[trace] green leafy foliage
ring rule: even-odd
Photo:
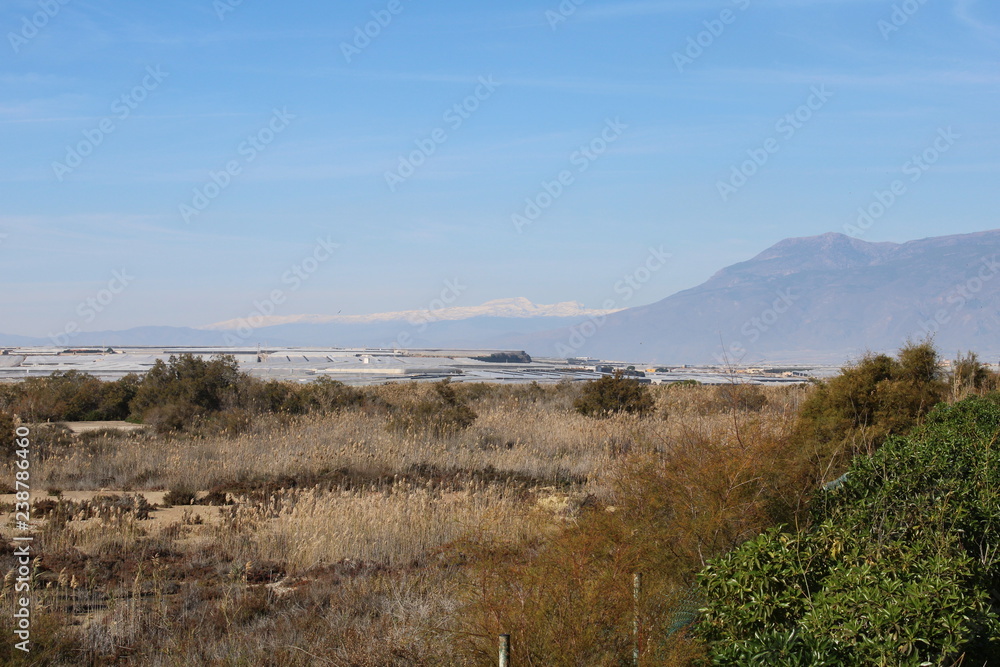
[[[228,355],[206,360],[199,356],[185,354],[157,361],[145,376],[130,374],[116,381],[102,381],[88,374],[75,371],[53,373],[49,376],[31,378],[19,383],[0,386],[0,412],[18,416],[27,423],[73,421],[128,421],[151,424],[161,432],[219,431],[237,433],[248,429],[256,416],[265,414],[298,415],[313,412],[331,412],[350,407],[377,405],[364,392],[325,377],[304,385],[275,381],[262,381],[242,372],[234,356]]]
[[[654,407],[654,401],[647,386],[625,376],[619,371],[612,376],[608,375],[586,384],[581,395],[574,403],[574,408],[583,415],[594,417],[606,417],[616,413],[636,414],[642,416],[651,412]]]
[[[136,375],[129,375],[114,382],[103,382],[88,374],[75,371],[62,372],[58,371],[46,377],[28,378],[22,382],[4,387],[0,395],[0,406],[29,422],[93,420],[120,420],[128,416],[130,402],[136,394],[140,381]]]
[[[160,430],[182,430],[189,424],[205,413],[217,412],[236,404],[236,386],[243,377],[234,356],[221,356],[208,361],[189,354],[178,356],[171,356],[167,362],[158,359],[145,377],[131,405],[132,411],[145,422],[153,424]]]
[[[697,631],[708,643],[713,664],[890,665],[952,664],[963,656],[971,664],[983,664],[1000,653],[1000,620],[994,600],[1000,597],[1000,453],[996,443],[1000,430],[1000,409],[995,399],[973,398],[951,406],[940,406],[927,417],[926,424],[907,437],[891,437],[878,452],[855,458],[844,483],[835,490],[821,492],[814,504],[814,522],[811,529],[793,536],[774,528],[709,565],[699,577],[707,603]]]

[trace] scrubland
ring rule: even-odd
[[[572,628],[592,615],[609,617],[622,636],[610,644],[629,644],[632,614],[626,608],[645,539],[662,539],[666,526],[627,541],[614,571],[572,559],[591,557],[573,543],[596,538],[576,533],[595,516],[611,530],[629,529],[651,494],[640,487],[651,477],[674,480],[687,511],[675,515],[677,561],[687,569],[649,584],[683,591],[701,558],[754,533],[760,509],[745,488],[786,432],[807,388],[655,387],[652,413],[593,419],[572,409],[579,385],[454,386],[451,399],[476,415],[468,426],[451,425],[433,385],[408,384],[365,388],[366,401],[328,413],[266,416],[237,433],[94,432],[73,436],[55,426],[33,427],[36,457],[32,464],[38,535],[36,643],[32,658],[55,664],[115,663],[154,664],[491,664],[498,633],[515,633],[515,655],[525,651],[528,633],[545,642],[583,642],[589,627]],[[557,611],[566,617],[551,627],[533,629],[532,617],[547,606],[521,586],[567,585],[574,577],[581,599]],[[165,511],[128,498],[168,491],[190,501],[185,491],[196,493],[188,512],[168,523],[156,518]],[[97,500],[71,502],[74,491],[96,491]],[[0,479],[14,479],[10,465],[0,468]],[[780,476],[778,461],[770,461],[772,481]],[[565,665],[579,661],[568,644]],[[557,657],[537,664],[561,664]]]
[[[948,391],[931,370],[932,388],[905,379],[906,359],[868,378],[868,360],[848,384],[759,387],[746,385],[650,387],[642,411],[581,414],[583,386],[396,384],[359,389],[319,410],[265,411],[247,419],[222,419],[205,428],[70,433],[56,425],[31,424],[35,540],[33,650],[26,657],[5,641],[0,649],[3,664],[268,665],[496,665],[497,635],[511,634],[514,665],[629,665],[637,643],[641,665],[694,665],[711,658],[711,649],[691,626],[705,602],[696,579],[705,566],[776,525],[799,531],[810,523],[809,501],[820,485],[841,475],[854,456],[875,450],[883,439],[915,423]],[[13,523],[0,526],[0,567],[11,572]],[[0,623],[8,634],[14,596],[9,574],[0,601]],[[893,401],[860,406],[868,381],[878,383]],[[2,461],[0,480],[14,480],[12,462]],[[634,574],[643,574],[639,600],[634,599]]]

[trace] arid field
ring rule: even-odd
[[[510,635],[513,665],[730,665],[721,655],[737,655],[721,631],[782,599],[743,602],[738,617],[719,617],[736,597],[710,578],[714,561],[780,526],[785,541],[810,536],[822,487],[896,435],[920,423],[934,404],[990,392],[997,380],[974,362],[948,377],[939,372],[932,347],[906,347],[898,358],[868,357],[831,382],[768,388],[743,384],[642,386],[620,376],[590,383],[508,385],[412,383],[353,388],[331,383],[294,387],[223,374],[229,362],[174,361],[139,380],[103,384],[75,374],[6,387],[0,399],[11,424],[30,431],[33,607],[30,656],[3,643],[3,664],[74,665],[496,665],[499,635]],[[2,569],[7,573],[0,603],[5,632],[13,631],[16,571],[15,458],[0,464]],[[43,415],[88,415],[104,422],[46,424]],[[767,577],[768,560],[754,557],[739,575]],[[919,652],[916,644],[891,644],[876,650]]]
[[[610,555],[614,570],[576,560],[574,541],[594,539],[574,531],[583,515],[595,515],[623,530],[640,519],[648,492],[634,487],[652,474],[673,484],[671,520],[678,531],[675,557],[681,569],[646,577],[660,597],[685,591],[693,565],[756,529],[758,510],[748,484],[779,483],[780,463],[764,459],[762,448],[777,447],[808,388],[655,387],[655,408],[645,417],[621,414],[598,420],[573,410],[580,385],[456,386],[455,401],[475,413],[472,423],[448,423],[448,413],[432,410],[436,386],[407,384],[367,388],[363,403],[325,414],[260,419],[235,434],[158,433],[152,430],[90,430],[75,434],[61,425],[31,426],[35,457],[32,469],[38,557],[33,564],[41,585],[35,639],[50,664],[329,664],[334,665],[491,664],[498,633],[513,633],[516,656],[530,643],[585,641],[587,618],[620,615],[621,634],[607,648],[629,644],[632,618],[624,609],[646,540],[660,536],[639,534]],[[548,627],[532,627],[532,587],[565,586],[567,576],[580,579],[580,589],[549,592],[569,596]],[[0,468],[0,479],[14,479],[11,466]],[[11,535],[13,516],[8,513],[3,537]],[[3,497],[4,510],[12,510],[13,495]],[[514,581],[521,569],[531,581]],[[3,568],[13,567],[9,548]]]

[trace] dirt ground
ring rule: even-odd
[[[92,431],[103,430],[134,431],[148,429],[147,425],[133,423],[122,421],[86,421],[84,422],[58,422],[62,425],[66,427],[75,434],[79,434]]]
[[[116,496],[129,495],[142,495],[154,508],[149,515],[149,519],[143,521],[143,525],[152,529],[158,529],[173,523],[181,523],[187,510],[200,517],[206,525],[218,523],[222,507],[198,504],[162,507],[165,491],[126,492],[115,490],[101,490],[97,491],[66,491],[61,494],[62,498],[76,502],[88,501],[99,495],[112,495]],[[13,530],[15,526],[15,515],[13,508],[16,501],[14,494],[0,494],[0,529]],[[32,492],[32,502],[47,499],[58,499],[45,493]],[[86,521],[74,521],[70,525],[82,527],[94,518]],[[45,520],[33,518],[31,524],[39,525]]]

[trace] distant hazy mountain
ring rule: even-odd
[[[58,347],[107,346],[225,346],[226,342],[220,332],[181,327],[155,326],[147,326],[118,331],[80,332],[70,337],[62,337],[57,340],[0,334],[0,345],[11,346],[47,346]],[[274,344],[284,344],[277,340]]]
[[[105,345],[114,346],[305,346],[414,348],[425,347],[469,348],[505,348],[504,341],[573,324],[588,316],[600,316],[608,311],[591,311],[572,303],[567,309],[573,316],[539,315],[529,316],[530,308],[522,308],[517,316],[474,315],[481,307],[435,311],[427,318],[427,311],[407,311],[425,314],[424,318],[385,318],[383,314],[372,316],[355,316],[317,323],[304,316],[305,321],[240,329],[241,320],[213,325],[211,329],[157,326],[141,327],[120,331],[83,332],[57,341],[48,339],[0,334],[0,346],[41,346],[72,347]],[[557,313],[568,304],[536,307],[525,299],[510,299],[502,303],[524,302],[544,313]],[[459,310],[467,311],[466,318],[458,318]],[[502,307],[491,312],[505,312]]]
[[[44,339],[0,333],[0,345],[15,347],[16,346],[31,346],[48,345],[52,343]]]
[[[608,359],[629,359],[663,363],[742,362],[825,361],[840,362],[869,350],[894,351],[909,338],[917,341],[932,333],[939,350],[946,355],[970,349],[995,362],[1000,347],[1000,232],[996,231],[932,238],[900,244],[867,242],[838,234],[784,240],[750,260],[722,269],[702,285],[673,295],[655,303],[590,320],[567,329],[529,336],[516,341],[531,353],[564,356],[588,355]]]
[[[240,321],[221,322],[208,328],[143,327],[117,332],[81,333],[69,345],[225,345],[454,347],[524,349],[534,356],[593,357],[667,364],[789,362],[842,362],[869,350],[894,351],[908,339],[919,340],[932,333],[942,354],[974,349],[987,361],[997,361],[1000,351],[1000,238],[999,231],[933,238],[899,244],[866,242],[839,234],[785,240],[747,261],[722,269],[705,283],[652,304],[615,312],[589,310],[574,302],[539,307],[526,299],[504,299],[476,306],[358,316],[295,316],[269,319],[255,329],[238,329]],[[51,340],[0,335],[0,345],[52,345]]]

